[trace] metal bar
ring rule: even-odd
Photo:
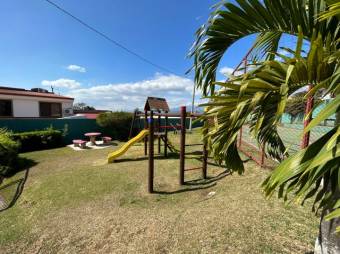
[[[148,160],[149,164],[148,171],[148,189],[149,193],[153,193],[154,192],[153,188],[154,176],[154,126],[153,111],[151,111],[149,123],[149,136],[148,134],[149,140],[149,156]]]
[[[132,121],[130,128],[129,135],[128,139],[131,139],[133,134],[133,129],[134,125],[137,115],[137,110],[135,110],[134,113]]]
[[[255,157],[246,151],[242,148],[240,148],[240,151],[252,160],[254,161],[259,165],[261,165],[261,162]]]
[[[160,112],[162,113],[154,113],[155,118],[156,116],[160,116],[165,117],[165,116],[172,117],[180,117],[180,114],[176,113],[164,113]],[[197,118],[202,116],[204,114],[198,113],[189,113],[188,112],[187,117]],[[144,114],[137,114],[137,116],[141,116],[144,117]],[[149,112],[148,115],[150,114]]]
[[[186,127],[185,123],[186,119],[186,108],[185,106],[181,106],[180,108],[181,120],[181,128],[180,147],[180,164],[179,181],[180,185],[183,185],[184,183],[184,176],[185,158],[185,141]]]
[[[237,70],[238,72],[238,70],[242,64],[243,63],[246,61],[247,61],[247,59],[250,54],[254,48],[255,47],[255,43],[249,50],[246,54],[242,59],[238,65],[236,67],[232,73],[233,76]]]

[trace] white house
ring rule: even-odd
[[[22,89],[18,88],[2,87],[0,85],[0,118],[58,118],[73,115],[73,104],[74,98],[67,97],[55,94],[44,89],[36,88],[29,90]]]

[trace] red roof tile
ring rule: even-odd
[[[79,114],[82,115],[87,119],[96,119],[99,114],[97,113],[87,113],[83,114]]]

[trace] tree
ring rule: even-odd
[[[290,116],[291,124],[295,122],[298,118],[302,119],[305,112],[307,101],[306,94],[308,93],[305,91],[301,92],[298,92],[294,94],[291,95],[287,100],[287,102],[285,108],[285,112],[289,114]],[[322,99],[323,93],[319,92],[318,92],[314,95],[313,102],[314,104],[318,105],[322,103]]]
[[[129,112],[118,111],[116,112],[107,112],[99,114],[96,119],[97,124],[102,127],[105,128],[106,132],[115,139],[120,140],[126,140],[128,139],[130,127],[132,123],[133,118],[133,114]]]
[[[195,79],[197,86],[203,90],[203,94],[207,95],[214,92],[217,67],[224,54],[232,44],[241,39],[250,35],[256,34],[257,38],[254,46],[255,58],[260,58],[264,56],[268,59],[273,59],[275,56],[269,52],[277,52],[279,45],[282,34],[297,35],[299,25],[305,40],[310,40],[314,34],[320,34],[324,42],[327,36],[331,36],[331,41],[339,37],[340,32],[338,28],[339,20],[335,17],[331,17],[323,21],[318,20],[318,16],[328,8],[325,0],[298,0],[294,1],[280,0],[267,0],[263,1],[257,0],[236,0],[237,4],[230,3],[227,1],[221,1],[215,8],[207,22],[198,29],[196,33],[197,38],[190,53],[194,59]],[[338,0],[330,0],[331,3]]]
[[[252,0],[246,1],[238,0],[236,4],[222,2],[215,10],[206,24],[198,30],[196,42],[191,53],[194,58],[195,81],[210,101],[206,104],[208,110],[203,119],[215,117],[215,129],[209,131],[205,138],[209,140],[210,148],[215,160],[234,171],[244,173],[244,167],[236,145],[238,130],[248,120],[252,134],[264,148],[267,155],[282,162],[278,166],[263,184],[266,195],[271,196],[279,188],[279,196],[285,199],[292,198],[303,201],[315,196],[314,206],[322,210],[319,239],[322,253],[336,253],[340,247],[340,239],[334,233],[335,225],[340,225],[340,204],[338,175],[340,175],[340,133],[339,122],[334,128],[308,147],[287,158],[286,150],[277,130],[279,121],[285,110],[288,98],[299,89],[307,85],[313,85],[312,89],[305,97],[311,96],[321,89],[326,89],[326,94],[332,94],[336,96],[309,125],[305,133],[335,112],[339,114],[340,95],[339,40],[340,23],[334,12],[329,14],[336,7],[328,5],[339,1],[305,0],[295,1],[273,0]],[[225,82],[215,82],[217,66],[226,50],[237,40],[254,33],[259,33],[254,46],[255,57],[260,60],[257,67],[240,76],[234,77]],[[296,48],[292,50],[293,56],[289,57],[276,53],[280,36],[285,33],[298,37]],[[303,43],[307,39],[310,43],[307,56],[302,56]],[[278,55],[282,60],[274,59]],[[318,18],[323,13],[323,19]]]
[[[299,93],[300,94],[293,95],[289,98],[288,98],[285,109],[285,112],[289,114],[290,116],[290,123],[293,124],[296,120],[297,119],[304,115],[306,106],[305,106],[307,101],[303,94]]]
[[[80,102],[73,105],[73,110],[83,111],[90,110],[94,110],[96,109],[92,106],[87,105],[86,103]]]

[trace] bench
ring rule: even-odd
[[[75,147],[86,148],[86,141],[78,139],[77,140],[73,140],[73,143]]]
[[[112,138],[110,137],[102,137],[103,144],[106,144],[111,142],[112,140]]]

